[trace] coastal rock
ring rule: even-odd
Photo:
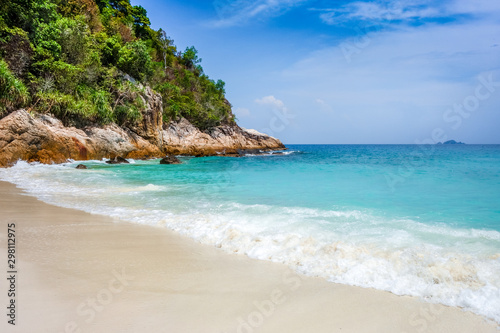
[[[218,155],[233,156],[240,156],[238,150],[260,150],[283,149],[286,147],[277,139],[253,130],[247,130],[236,125],[222,125],[203,132],[194,126],[183,117],[180,121],[165,124],[163,130],[163,148],[168,154],[177,155],[206,156]]]
[[[19,160],[24,160],[29,162],[54,163],[63,163],[69,159],[80,160],[100,159],[121,156],[129,158],[159,157],[164,156],[160,149],[136,134],[121,128],[114,124],[101,127],[95,127],[80,129],[72,127],[66,127],[57,119],[49,115],[40,115],[33,117],[26,110],[22,109],[10,114],[0,120],[0,166],[4,167],[15,164]]]
[[[129,164],[129,162],[124,158],[119,156],[115,156],[115,157],[105,162],[108,164]]]
[[[76,166],[76,169],[88,169],[87,166],[83,165],[84,164],[80,164]]]
[[[182,163],[177,157],[173,156],[165,156],[160,162],[160,164],[182,164]]]
[[[237,151],[240,156],[251,155],[258,155],[262,153],[263,152],[259,149],[238,149]]]
[[[162,124],[161,111],[161,98],[146,88],[146,96],[150,94],[148,101],[149,109],[145,111],[142,125],[135,128],[122,128],[115,124],[100,126],[90,126],[82,128],[65,127],[61,121],[50,115],[39,115],[33,116],[23,109],[12,112],[0,120],[0,167],[11,166],[19,160],[46,163],[62,163],[68,160],[91,160],[112,159],[118,156],[128,159],[143,159],[163,157],[166,155],[214,156],[241,156],[250,152],[266,151],[286,148],[279,140],[253,130],[248,130],[235,125],[222,125],[203,132],[184,119],[166,124]]]

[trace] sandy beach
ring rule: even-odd
[[[206,332],[289,332],[498,332],[495,324],[469,312],[460,309],[426,303],[416,298],[397,296],[387,292],[329,283],[325,280],[297,275],[283,265],[250,259],[242,255],[229,255],[213,247],[202,245],[160,227],[136,225],[106,217],[48,205],[32,197],[24,195],[12,184],[0,182],[0,247],[4,273],[0,285],[3,313],[0,332]],[[15,223],[16,245],[16,309],[15,326],[8,324],[7,308],[8,304],[7,233],[8,225]]]

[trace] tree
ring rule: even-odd
[[[136,36],[140,38],[147,39],[151,38],[150,20],[147,16],[147,11],[141,6],[133,6],[131,12],[131,14],[134,20],[134,31]]]
[[[219,79],[215,85],[217,89],[218,90],[221,97],[225,94],[225,82]]]
[[[231,108],[225,97],[225,83],[220,80],[216,82],[204,75],[197,49],[192,46],[179,54],[173,42],[162,29],[152,31],[146,10],[140,6],[134,6],[127,0],[0,0],[0,117],[17,108],[28,105],[33,112],[50,112],[67,124],[79,126],[93,122],[106,123],[114,121],[123,126],[127,126],[140,120],[143,108],[142,86],[134,81],[149,85],[163,96],[164,119],[175,119],[180,116],[185,117],[200,128],[206,129],[226,121],[231,115]]]
[[[164,65],[165,71],[167,68],[167,55],[169,46],[174,42],[169,38],[164,30],[160,28],[158,31],[158,39],[160,43],[162,50],[164,61]]]
[[[29,34],[30,38],[32,38],[34,34],[42,23],[47,23],[57,18],[58,15],[57,10],[57,6],[52,0],[39,0],[35,1],[31,0],[20,0],[16,1],[0,1],[0,16],[4,19],[5,23],[8,27],[17,27],[22,29]]]
[[[187,47],[185,51],[182,55],[182,59],[184,62],[185,66],[189,69],[193,70],[197,64],[201,63],[202,59],[198,57],[198,52],[194,46],[190,46],[192,47]]]
[[[118,68],[127,73],[136,79],[142,81],[152,72],[152,61],[150,56],[146,44],[141,40],[128,43],[121,48],[119,52]]]

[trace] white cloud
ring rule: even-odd
[[[465,0],[457,0],[438,2],[426,0],[414,0],[392,1],[385,0],[377,2],[354,1],[338,8],[333,8],[324,9],[320,15],[320,19],[325,23],[331,25],[352,21],[370,21],[370,23],[384,21],[405,21],[419,19],[440,18],[444,18],[456,15],[491,15],[492,12],[500,10],[500,1],[480,0],[475,1]]]
[[[370,21],[382,21],[405,20],[411,19],[437,17],[442,14],[441,10],[436,7],[427,7],[423,4],[427,1],[406,1],[392,2],[386,1],[378,3],[376,2],[363,2],[358,1],[349,3],[344,6],[337,9],[327,9],[319,16],[324,23],[331,25],[353,20]]]
[[[400,142],[413,143],[415,139],[424,139],[434,127],[442,127],[450,135],[478,142],[489,139],[481,134],[489,129],[493,120],[499,121],[498,104],[500,100],[500,90],[484,101],[475,113],[463,121],[461,128],[455,131],[443,117],[446,111],[456,103],[462,103],[466,97],[472,95],[480,77],[492,72],[499,73],[500,48],[491,46],[500,43],[500,24],[483,20],[443,25],[427,25],[416,27],[404,27],[400,29],[368,35],[370,42],[361,45],[349,64],[338,46],[318,50],[283,72],[279,82],[288,82],[280,87],[288,102],[293,104],[295,109],[303,110],[297,117],[297,121],[304,129],[314,127],[317,133],[325,132],[329,142]],[[336,112],[322,114],[320,107],[324,102]],[[321,123],[310,121],[319,117],[323,119]],[[494,74],[494,81],[500,81],[500,75]]]
[[[308,1],[309,0],[216,0],[213,4],[217,13],[218,19],[211,22],[211,25],[215,27],[228,27],[242,25],[253,19],[264,17],[269,17],[278,16],[292,8]]]
[[[500,1],[484,0],[476,0],[472,1],[468,0],[455,0],[448,3],[446,7],[447,12],[454,14],[461,14],[486,15],[490,16],[497,18],[500,11]]]
[[[288,110],[284,103],[280,100],[275,98],[274,96],[270,95],[271,96],[267,96],[260,99],[256,99],[255,101],[257,104],[270,106],[275,109],[286,112]]]
[[[315,100],[316,104],[318,104],[320,110],[324,112],[329,112],[327,113],[333,112],[333,110],[331,106],[322,99],[319,99],[319,98]]]

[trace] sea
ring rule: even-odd
[[[160,165],[158,160],[129,160],[130,164],[110,165],[102,161],[69,162],[57,165],[30,164],[21,161],[11,168],[0,169],[0,179],[14,183],[28,194],[48,203],[117,218],[114,223],[125,221],[167,228],[200,242],[228,252],[285,264],[304,275],[320,277],[335,283],[385,290],[395,294],[416,296],[428,302],[460,307],[500,323],[500,145],[288,145],[285,153],[274,152],[240,157],[181,157],[182,165]],[[87,166],[87,171],[74,168],[81,163]]]

